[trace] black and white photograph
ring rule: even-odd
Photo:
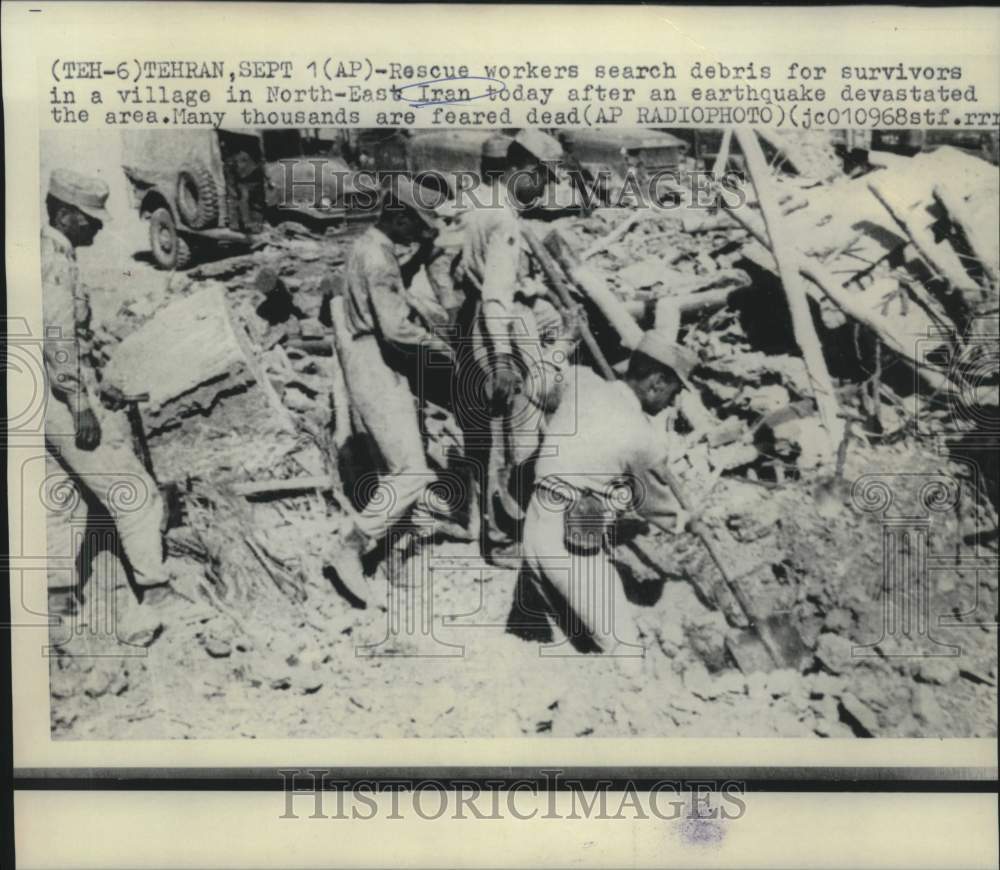
[[[604,127],[469,129],[307,127],[41,131],[40,254],[45,333],[48,556],[50,729],[53,741],[243,738],[997,737],[997,337],[1000,189],[997,131]]]
[[[1000,14],[984,7],[270,2],[148,3],[3,0],[5,474],[8,686],[12,801],[0,811],[0,865],[22,868],[547,867],[997,868],[998,634],[1000,491]]]

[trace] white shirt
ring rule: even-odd
[[[651,417],[644,412],[637,396],[624,381],[606,381],[589,368],[573,366],[566,369],[562,400],[545,425],[545,448],[536,465],[536,480],[565,484],[576,489],[607,495],[616,484],[628,481],[638,495],[633,508],[648,519],[676,514],[679,507],[662,475],[669,459],[669,440],[666,430],[658,428]]]

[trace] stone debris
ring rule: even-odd
[[[874,711],[850,692],[845,692],[840,699],[840,703],[846,722],[861,732],[859,736],[868,737],[878,736],[880,728],[878,718]]]
[[[915,678],[925,683],[940,685],[947,685],[954,681],[959,675],[959,664],[956,657],[934,656],[921,661],[915,670]]]
[[[959,690],[996,697],[995,633],[961,631],[963,658],[892,659],[881,612],[882,541],[877,518],[852,502],[850,483],[870,472],[913,475],[965,472],[915,434],[954,440],[997,411],[996,365],[946,363],[970,351],[961,335],[996,327],[999,228],[996,168],[953,149],[889,160],[848,177],[824,136],[766,134],[764,143],[797,276],[803,281],[841,418],[853,421],[840,441],[831,444],[789,312],[784,275],[767,243],[756,193],[740,209],[602,209],[533,223],[538,237],[554,230],[564,251],[585,261],[587,279],[571,285],[612,366],[626,361],[630,344],[586,292],[592,287],[626,327],[667,329],[699,359],[679,415],[675,472],[704,502],[706,521],[732,541],[731,562],[747,567],[746,590],[765,612],[787,614],[812,649],[803,668],[740,673],[730,653],[739,609],[695,536],[639,530],[615,555],[642,589],[647,658],[634,673],[584,656],[539,658],[537,648],[494,628],[461,631],[462,667],[447,669],[438,658],[399,655],[417,644],[403,637],[384,646],[384,612],[347,607],[323,572],[348,496],[341,474],[350,456],[351,415],[326,311],[338,291],[353,233],[324,237],[290,221],[263,232],[251,252],[210,262],[114,300],[106,374],[128,391],[151,393],[141,409],[155,469],[183,492],[185,536],[168,535],[170,552],[199,577],[195,594],[209,612],[157,642],[155,660],[170,659],[131,668],[84,670],[80,659],[52,658],[53,733],[76,734],[89,714],[80,705],[117,697],[124,736],[142,736],[197,668],[207,687],[192,714],[221,736],[242,732],[241,714],[266,708],[253,733],[286,736],[595,736],[700,734],[845,737],[946,736],[951,718],[968,718],[968,734],[996,736],[996,722],[973,712]],[[434,584],[445,612],[474,613],[479,597],[510,600],[513,578],[461,567]],[[956,553],[973,528],[995,533],[995,467],[992,499],[935,522],[935,552]],[[443,468],[455,454],[457,428],[448,412],[433,404],[424,413],[430,460]],[[940,363],[913,357],[917,336],[932,337]],[[906,482],[896,498],[916,500],[920,486]],[[355,646],[368,637],[377,655],[355,656]],[[996,584],[976,587],[988,595],[995,615]],[[943,403],[926,384],[951,396]]]
[[[825,633],[820,636],[815,653],[816,659],[833,674],[838,675],[849,671],[855,664],[852,653],[853,645],[849,639],[839,634]]]
[[[933,690],[927,685],[915,685],[912,691],[912,708],[913,714],[922,724],[931,729],[933,733],[948,733],[944,730],[945,714]]]
[[[229,657],[232,653],[232,648],[230,642],[213,637],[208,637],[203,639],[202,643],[205,650],[208,655],[213,658],[224,658]]]

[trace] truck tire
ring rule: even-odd
[[[181,219],[193,229],[203,229],[214,225],[219,217],[219,197],[216,183],[210,171],[202,163],[193,163],[185,166],[178,174],[176,200]]]
[[[151,251],[156,264],[161,268],[170,270],[183,269],[191,262],[191,250],[187,242],[178,232],[171,212],[165,207],[161,207],[152,212],[149,218],[149,227]]]

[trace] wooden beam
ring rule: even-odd
[[[622,237],[637,223],[649,214],[650,209],[640,209],[633,212],[624,220],[606,235],[597,240],[580,255],[580,260],[584,261],[606,249],[612,244]]]
[[[922,219],[930,220],[925,210],[919,209],[915,212],[904,204],[896,191],[892,189],[877,176],[882,173],[874,173],[867,186],[911,240],[917,250],[934,271],[949,282],[951,286],[965,293],[979,292],[979,288],[966,271],[954,250],[947,242],[941,244],[935,239],[933,230]]]
[[[544,246],[553,256],[559,265],[570,278],[582,294],[591,300],[619,336],[622,346],[631,351],[636,347],[641,339],[643,332],[635,318],[622,301],[607,285],[606,280],[599,271],[578,259],[565,237],[557,230],[553,230],[544,241]]]
[[[235,483],[228,487],[232,494],[245,497],[286,492],[297,492],[330,490],[334,488],[333,480],[327,475],[309,475],[295,478],[240,482]]]
[[[934,194],[947,211],[952,221],[960,227],[973,252],[982,264],[989,278],[995,282],[1000,281],[1000,248],[998,244],[995,206],[996,200],[992,201],[993,221],[989,220],[988,209],[976,210],[971,202],[965,199],[961,195],[946,184],[937,184],[934,188]]]
[[[830,375],[808,303],[808,288],[800,272],[798,258],[787,230],[784,225],[775,184],[756,133],[752,130],[741,129],[736,131],[736,136],[746,160],[748,173],[756,191],[771,249],[776,260],[791,315],[795,338],[803,357],[819,412],[820,420],[826,432],[831,453],[835,454],[844,435],[844,422],[840,417],[834,384]]]
[[[952,382],[945,373],[917,357],[914,349],[901,342],[879,320],[877,312],[865,306],[865,295],[852,293],[823,265],[800,252],[795,250],[795,263],[800,275],[807,279],[806,293],[818,303],[826,296],[848,316],[860,322],[881,338],[888,347],[911,363],[919,377],[935,390],[949,386]],[[770,249],[769,241],[760,222],[745,204],[741,208],[729,210],[731,215],[761,244]]]

